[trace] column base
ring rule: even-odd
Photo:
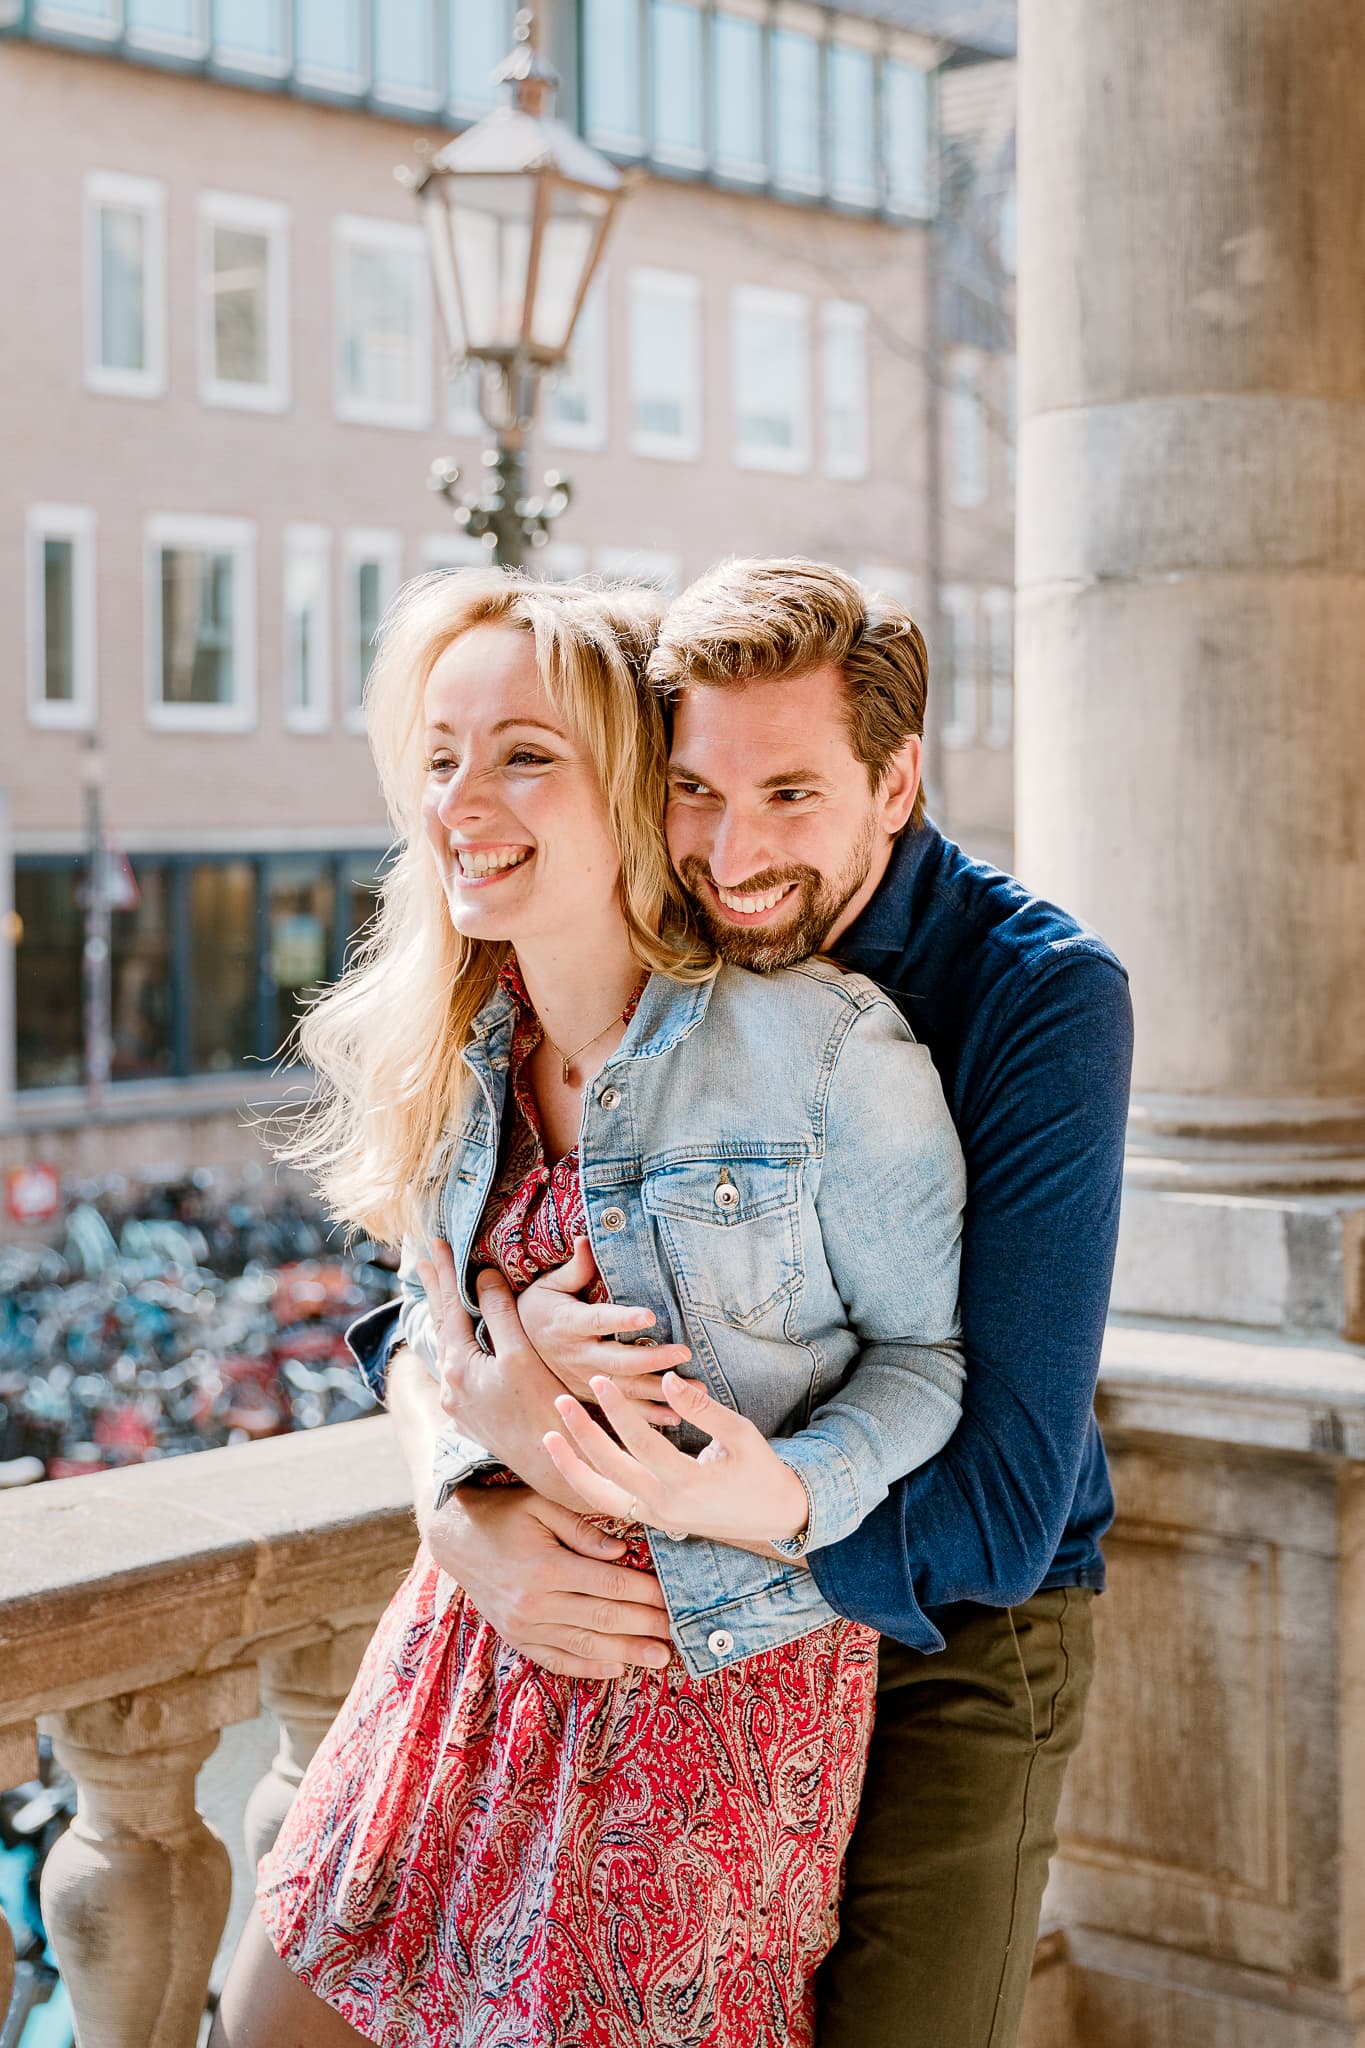
[[[1365,1191],[1365,1101],[1357,1099],[1265,1099],[1141,1094],[1134,1097],[1129,1120],[1126,1177],[1132,1186],[1173,1191],[1242,1194]]]

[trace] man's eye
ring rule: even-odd
[[[784,789],[773,793],[779,802],[784,804],[805,801],[815,793],[805,789]]]
[[[678,781],[672,784],[673,794],[692,797],[709,797],[714,794],[707,786],[698,782],[686,781]]]

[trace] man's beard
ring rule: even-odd
[[[835,922],[868,879],[876,847],[876,823],[870,817],[842,872],[832,879],[805,865],[770,869],[744,882],[742,894],[762,894],[794,882],[797,887],[780,922],[756,926],[738,926],[720,918],[703,892],[703,884],[715,885],[707,863],[697,856],[685,856],[678,872],[692,900],[696,921],[721,958],[730,964],[760,972],[791,966],[819,952]]]

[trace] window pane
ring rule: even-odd
[[[580,314],[575,331],[571,356],[550,387],[548,399],[549,420],[553,425],[570,429],[580,436],[600,430],[603,395],[603,351],[605,343],[603,288],[600,279],[592,288]]]
[[[355,611],[357,634],[357,642],[353,672],[358,679],[356,702],[360,701],[375,653],[374,643],[384,608],[384,566],[377,559],[355,563],[356,591]]]
[[[129,27],[190,40],[197,40],[196,0],[127,0],[127,23]]]
[[[419,261],[414,252],[356,243],[343,246],[343,376],[350,396],[386,404],[413,405],[420,400],[421,390],[417,337],[418,323]]]
[[[269,382],[268,305],[269,239],[264,233],[215,224],[211,229],[211,274],[207,285],[212,296],[213,376],[222,381],[261,384]]]
[[[325,553],[316,546],[294,546],[287,552],[285,573],[286,643],[286,703],[295,712],[317,712],[325,706],[324,677],[327,578]]]
[[[960,746],[974,737],[976,717],[975,690],[976,647],[974,598],[971,591],[956,587],[944,591],[941,608],[942,657],[934,666],[942,682],[941,715],[945,742]]]
[[[228,552],[162,548],[161,553],[162,612],[162,700],[167,703],[232,704],[235,685],[233,635],[234,557]]]
[[[664,155],[700,156],[704,149],[702,85],[702,15],[699,8],[679,0],[655,0],[651,12],[651,132],[653,149]]]
[[[929,77],[917,67],[893,61],[884,66],[885,148],[889,196],[895,206],[918,212],[926,211],[930,205],[929,118]]]
[[[351,75],[359,73],[362,68],[355,0],[297,0],[296,25],[296,60],[302,66]]]
[[[46,12],[93,22],[114,24],[118,19],[118,0],[54,0],[46,8],[40,0],[37,10],[39,18]]]
[[[134,209],[104,206],[99,213],[100,287],[100,363],[107,369],[145,370],[146,366],[145,307],[146,217]]]
[[[82,1077],[82,978],[83,918],[76,899],[83,864],[74,857],[68,867],[29,869],[18,863],[14,879],[16,912],[21,924],[16,954],[16,1077],[19,1088],[80,1084]]]
[[[583,25],[584,49],[584,97],[587,132],[596,139],[634,144],[640,136],[639,84],[640,80],[639,0],[584,0]]]
[[[74,653],[75,609],[74,577],[75,569],[75,544],[70,538],[49,538],[44,539],[44,694],[46,702],[69,703],[75,699]]]
[[[738,442],[747,451],[797,455],[805,440],[804,424],[807,410],[805,321],[781,309],[766,310],[745,306],[736,309],[735,388]]]
[[[633,426],[640,435],[677,440],[687,440],[692,432],[696,370],[694,308],[678,296],[637,289],[632,293],[630,327],[630,366]]]
[[[268,869],[267,892],[268,941],[266,971],[272,991],[271,1053],[281,1053],[297,1022],[328,976],[335,914],[335,890],[331,862],[316,858],[271,861]]]
[[[743,175],[761,175],[764,167],[763,131],[762,30],[757,22],[719,12],[713,19],[713,110],[714,158],[719,168]]]
[[[169,1074],[173,1067],[171,1016],[172,982],[171,955],[171,874],[167,865],[140,860],[132,870],[140,900],[135,907],[114,911],[111,920],[111,1016],[113,1039],[112,1078],[119,1080],[146,1078]]]
[[[496,104],[498,90],[491,76],[507,55],[511,46],[511,26],[508,0],[449,0],[450,38],[449,63],[451,101],[462,111],[475,115]]]
[[[833,475],[854,476],[863,474],[867,460],[867,356],[865,323],[859,316],[860,308],[846,311],[829,309],[823,335],[823,380],[825,467]]]
[[[347,922],[346,948],[348,957],[359,939],[365,935],[367,926],[377,910],[379,902],[379,879],[374,862],[361,858],[345,864],[345,898]]]
[[[951,498],[958,508],[969,509],[982,503],[986,493],[986,421],[976,365],[970,358],[958,358],[950,367]]]
[[[375,83],[411,93],[429,92],[434,86],[434,31],[432,0],[381,0],[375,11]],[[454,0],[454,11],[459,12],[461,0]]]
[[[815,38],[788,30],[776,30],[772,40],[774,170],[778,180],[801,189],[817,187],[821,181],[820,48]]]
[[[218,1072],[237,1067],[255,1052],[255,992],[256,898],[254,866],[246,860],[197,864],[190,872],[191,961],[190,966],[190,1060],[194,1072]]]
[[[214,0],[214,38],[217,45],[226,50],[266,58],[283,56],[280,0]]]
[[[876,189],[873,60],[869,52],[836,42],[829,52],[832,187],[838,196],[860,201],[874,199]]]

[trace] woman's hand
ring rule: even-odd
[[[578,1297],[598,1276],[588,1238],[576,1238],[571,1259],[564,1265],[541,1276],[518,1296],[518,1308],[525,1334],[551,1373],[581,1401],[593,1400],[592,1377],[602,1373],[620,1382],[621,1391],[647,1421],[668,1428],[678,1419],[664,1397],[661,1384],[664,1372],[689,1361],[692,1353],[682,1345],[659,1346],[649,1339],[631,1345],[615,1342],[616,1333],[629,1334],[650,1330],[656,1319],[651,1310],[609,1303],[588,1303]]]
[[[547,1432],[543,1444],[563,1477],[595,1512],[644,1522],[673,1536],[696,1535],[744,1546],[797,1536],[807,1525],[809,1508],[805,1488],[794,1470],[781,1459],[753,1423],[711,1398],[702,1385],[669,1371],[662,1384],[672,1415],[693,1425],[712,1439],[697,1458],[681,1452],[642,1420],[637,1409],[608,1376],[593,1377],[590,1390],[621,1441],[617,1445],[572,1396],[562,1396],[554,1403],[572,1443],[556,1431]]]

